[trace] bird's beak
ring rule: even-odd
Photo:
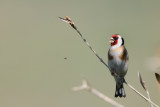
[[[112,43],[114,42],[114,39],[111,37],[109,42]]]

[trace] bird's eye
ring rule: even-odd
[[[117,41],[118,37],[113,37],[115,41],[116,39]]]

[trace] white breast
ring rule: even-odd
[[[110,49],[109,53],[112,57],[113,55],[113,59],[108,61],[108,65],[112,70],[113,68],[115,72],[120,75],[124,76],[126,74],[128,67],[127,62],[126,61],[122,61],[119,57],[122,53],[123,49],[122,48],[120,49],[116,48],[118,49]]]

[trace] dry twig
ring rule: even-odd
[[[71,89],[75,91],[86,90],[97,96],[103,100],[111,104],[116,107],[124,107],[124,106],[118,103],[112,99],[106,96],[94,88],[92,87],[91,86],[87,80],[85,79],[83,79],[82,84],[83,85],[76,87],[74,87]]]
[[[126,81],[125,84],[138,94],[140,96],[148,102],[152,104],[153,106],[158,107],[160,107],[154,103],[143,95],[133,87],[128,83]]]
[[[147,88],[144,81],[143,80],[141,75],[139,71],[138,74],[138,76],[141,84],[144,89],[146,92],[149,100],[151,101],[148,89]],[[153,107],[153,106],[150,102],[151,106],[152,107]]]
[[[67,15],[65,19],[60,17],[58,17],[59,19],[65,22],[70,24],[72,28],[74,28],[80,36],[81,38],[84,42],[96,56],[108,69],[110,69],[108,65],[104,62],[102,58],[100,58],[98,54],[97,55],[96,51],[93,50],[93,49],[87,41],[82,35],[75,25],[73,21],[72,21]]]

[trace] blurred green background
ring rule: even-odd
[[[126,76],[126,80],[138,90],[146,96],[144,89],[140,85],[138,77],[138,72],[141,72],[143,78],[146,82],[151,98],[156,104],[160,105],[160,95],[155,77],[153,72],[149,70],[145,63],[146,63],[147,59],[156,55],[157,49],[160,48],[160,1],[158,0],[88,0],[1,0],[0,3],[0,69],[0,107],[99,107],[112,107],[112,106],[90,93],[85,91],[74,92],[70,89],[81,84],[82,77],[86,77],[94,87],[109,97],[122,104],[127,107],[142,106],[151,106],[145,100],[140,97],[124,84],[124,86],[126,93],[126,98],[114,98],[115,88],[115,82],[108,70],[95,56],[78,36],[78,34],[67,24],[57,19],[58,16],[65,17],[67,14],[75,23],[84,36],[100,56],[107,62],[107,52],[109,48],[109,39],[111,35],[117,33],[124,37],[125,41],[125,45],[129,53],[130,58],[129,65],[129,70]]]

